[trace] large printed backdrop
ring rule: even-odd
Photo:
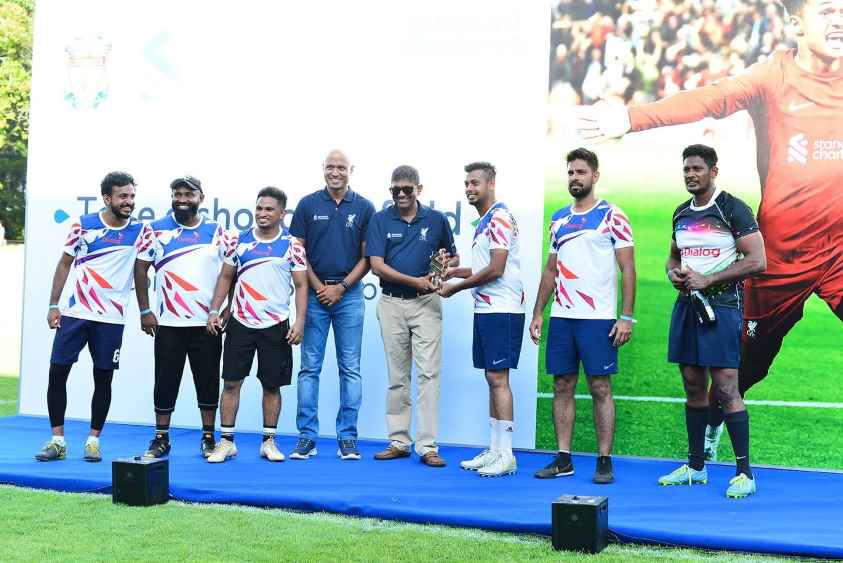
[[[256,189],[271,184],[287,190],[291,211],[302,196],[321,186],[321,160],[335,146],[347,150],[356,167],[351,184],[380,207],[388,197],[389,174],[395,165],[409,163],[419,168],[425,188],[422,200],[449,214],[464,263],[469,261],[475,211],[464,201],[462,165],[473,160],[490,160],[499,167],[498,193],[520,220],[523,276],[529,305],[535,296],[541,259],[548,12],[544,4],[488,1],[405,3],[382,1],[351,3],[335,0],[289,3],[127,2],[41,0],[36,13],[27,217],[26,294],[22,343],[20,413],[44,415],[51,333],[45,323],[51,278],[69,222],[68,217],[99,208],[98,182],[109,169],[127,169],[138,179],[137,212],[143,220],[161,216],[169,208],[169,180],[188,173],[203,179],[208,213],[235,228],[249,227]],[[446,303],[439,440],[454,443],[484,443],[487,438],[487,388],[482,374],[471,366],[471,299],[466,293]],[[152,423],[153,356],[151,339],[140,332],[136,305],[132,298],[110,418],[122,422]],[[359,429],[363,437],[385,437],[386,365],[374,310],[378,282],[370,275],[362,362],[364,397]],[[516,405],[516,446],[534,447],[537,349],[525,338],[520,369],[512,376]],[[320,404],[321,433],[333,434],[338,398],[336,368],[330,344],[323,371]],[[71,375],[68,416],[88,418],[91,388],[90,361],[85,352]],[[238,424],[241,429],[260,429],[259,385],[252,376],[244,387]],[[190,374],[187,369],[174,418],[175,425],[199,424]],[[295,432],[295,388],[284,389],[281,431]]]

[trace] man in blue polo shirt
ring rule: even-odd
[[[387,448],[375,455],[376,460],[386,460],[408,457],[413,441],[410,435],[411,407],[411,366],[414,359],[417,367],[417,430],[415,450],[425,465],[442,468],[447,463],[439,456],[436,441],[438,421],[439,377],[441,362],[441,327],[442,315],[440,297],[436,292],[437,286],[429,274],[431,257],[444,250],[444,258],[454,267],[459,262],[449,221],[442,213],[420,204],[416,199],[422,190],[417,169],[410,166],[400,166],[393,171],[390,190],[395,204],[373,215],[366,238],[366,255],[370,260],[373,273],[379,277],[382,293],[377,310],[388,367],[389,387],[387,393],[386,416],[390,442]]]
[[[336,433],[339,446],[338,456],[346,460],[360,460],[357,444],[357,420],[362,397],[360,362],[364,312],[364,302],[361,279],[368,271],[369,265],[364,253],[365,245],[364,236],[370,219],[374,213],[374,206],[370,201],[350,189],[348,182],[353,169],[347,156],[341,150],[333,150],[326,157],[323,168],[326,187],[303,198],[295,210],[289,233],[302,240],[310,266],[307,272],[310,289],[301,352],[301,366],[298,378],[298,395],[297,425],[299,436],[296,447],[288,456],[292,459],[306,459],[317,454],[319,381],[329,328],[333,325],[340,384],[340,406],[336,421]]]

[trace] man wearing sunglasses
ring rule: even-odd
[[[394,169],[390,190],[394,204],[372,216],[366,238],[366,254],[370,261],[373,273],[380,278],[381,295],[377,310],[387,362],[389,386],[387,393],[386,415],[390,444],[374,457],[378,460],[389,460],[409,457],[413,440],[410,434],[411,408],[411,366],[414,359],[417,367],[417,426],[415,450],[424,464],[433,467],[444,467],[447,463],[439,455],[436,440],[438,424],[439,377],[441,365],[441,332],[442,310],[436,282],[430,272],[432,257],[439,254],[444,262],[456,266],[459,262],[450,225],[444,214],[421,204],[417,199],[422,190],[418,172],[414,167],[405,165]]]

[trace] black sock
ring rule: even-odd
[[[689,455],[688,453],[689,465],[692,469],[700,471],[704,468],[704,443],[706,426],[708,422],[708,407],[691,407],[686,405],[685,411],[686,429],[688,437]]]
[[[49,371],[49,378],[47,394],[47,401],[49,417],[51,427],[63,426],[67,402],[66,384],[72,365],[51,364]]]
[[[213,424],[207,425],[203,424],[202,428],[203,434],[213,435],[214,431],[215,431],[215,427]]]
[[[113,375],[113,370],[106,370],[94,368],[93,372],[94,376],[94,391],[91,404],[91,429],[96,430],[102,430],[110,407],[112,391],[111,387]]]
[[[708,414],[708,425],[712,427],[717,427],[721,425],[724,421],[724,414],[721,405],[719,401],[715,401],[710,403]]]
[[[169,425],[164,425],[156,424],[155,433],[156,438],[162,438],[165,440],[169,441]]]
[[[736,458],[736,475],[742,473],[746,474],[749,479],[753,477],[749,462],[749,419],[747,410],[725,414],[725,420]]]
[[[559,462],[563,467],[566,465],[571,463],[571,457],[570,452],[563,451],[559,451],[558,454],[559,458]]]
[[[225,439],[234,442],[234,430],[233,426],[229,427],[223,426],[221,429],[221,436],[220,434],[221,439]]]

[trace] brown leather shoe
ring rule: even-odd
[[[421,462],[426,465],[433,467],[445,467],[447,464],[445,460],[435,451],[429,451],[421,457]]]
[[[375,454],[374,457],[377,460],[389,460],[403,458],[408,457],[411,455],[409,451],[394,446],[390,444],[387,448]]]

